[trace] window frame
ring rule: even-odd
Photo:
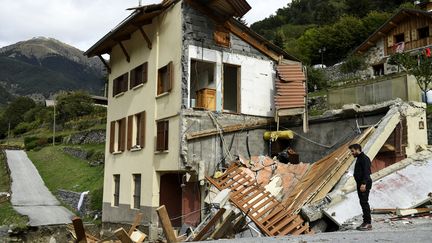
[[[127,72],[123,74],[114,79],[113,80],[113,90],[112,95],[113,97],[117,97],[122,94],[128,91],[129,72]]]
[[[140,209],[141,199],[142,175],[140,174],[132,174],[133,183],[133,187],[132,204],[132,208],[135,209]],[[138,182],[137,178],[139,178],[139,184],[136,183]],[[139,185],[138,187],[136,186]]]
[[[113,206],[118,207],[120,203],[120,174],[114,174],[113,177],[113,184],[114,188],[113,199]]]
[[[145,83],[147,83],[148,79],[148,62],[142,63],[144,64],[139,65],[130,71],[130,89],[133,89]]]
[[[160,120],[156,122],[157,133],[156,136],[156,152],[164,152],[169,150],[169,120]],[[164,137],[159,137],[162,136]]]
[[[394,37],[394,43],[396,44],[400,43],[405,42],[405,33],[398,33],[400,34],[395,34]],[[398,41],[398,38],[401,37],[404,39],[402,41]]]
[[[425,39],[429,37],[430,37],[430,31],[429,26],[425,26],[425,27],[418,28],[417,31],[417,38],[418,40]],[[423,31],[427,31],[427,36],[424,36],[422,37],[421,33],[423,33]]]
[[[173,81],[173,62],[171,61],[166,65],[158,69],[157,88],[157,96],[161,96],[172,91]],[[166,74],[167,80],[163,80],[163,78]],[[164,81],[168,83],[166,85]]]

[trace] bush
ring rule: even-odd
[[[36,122],[31,123],[27,122],[22,122],[15,127],[13,131],[14,135],[21,135],[37,127],[37,126]]]
[[[70,92],[72,93],[61,94],[57,96],[56,101],[57,102],[58,122],[61,124],[67,123],[66,122],[77,118],[83,116],[91,114],[94,110],[94,105],[93,101],[90,96],[86,93],[82,92]]]
[[[342,72],[346,74],[350,73],[354,73],[358,71],[364,70],[367,66],[365,61],[364,58],[357,55],[353,55],[349,57],[346,60],[340,67],[341,72]]]
[[[314,86],[316,85],[319,90],[324,89],[327,87],[327,80],[326,76],[322,70],[320,69],[316,69],[309,67],[308,66],[307,72],[308,86],[308,90],[310,91],[314,91]]]
[[[53,140],[52,136],[50,137],[44,137],[30,136],[24,138],[24,146],[26,150],[32,150],[39,149],[50,144],[52,144]],[[55,137],[55,143],[61,143],[63,140],[63,136],[61,135],[59,135]]]

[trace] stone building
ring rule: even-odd
[[[155,230],[158,226],[158,218],[155,209],[161,205],[166,206],[174,226],[197,225],[200,221],[206,192],[205,177],[223,168],[226,161],[239,154],[265,154],[268,148],[267,143],[262,139],[263,133],[282,117],[306,117],[305,102],[306,98],[305,85],[306,80],[301,62],[260,36],[237,20],[252,8],[245,0],[219,0],[213,1],[165,0],[161,3],[131,8],[132,14],[90,48],[85,54],[90,57],[99,56],[109,72],[108,103],[103,206],[103,222],[130,223],[138,211],[144,212],[144,223],[149,229],[151,238],[155,236]],[[105,53],[110,55],[109,62],[102,58]]]

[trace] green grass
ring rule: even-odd
[[[320,91],[312,92],[308,93],[308,97],[317,97],[327,95],[327,90],[318,90]]]
[[[35,165],[48,188],[55,193],[58,189],[62,189],[80,192],[89,190],[92,199],[91,208],[97,210],[101,210],[102,204],[103,172],[103,166],[90,167],[87,162],[68,155],[62,152],[63,146],[55,146],[57,147],[47,146],[38,151],[29,151],[28,155]]]
[[[16,212],[9,201],[5,201],[7,202],[0,203],[0,225],[13,225],[17,228],[25,228],[28,221],[27,217],[21,215]],[[6,161],[3,153],[0,153],[0,192],[8,192],[10,188],[10,182],[9,175],[6,168]]]

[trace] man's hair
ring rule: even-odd
[[[349,147],[349,149],[352,149],[362,151],[362,148],[360,144],[351,144]]]

